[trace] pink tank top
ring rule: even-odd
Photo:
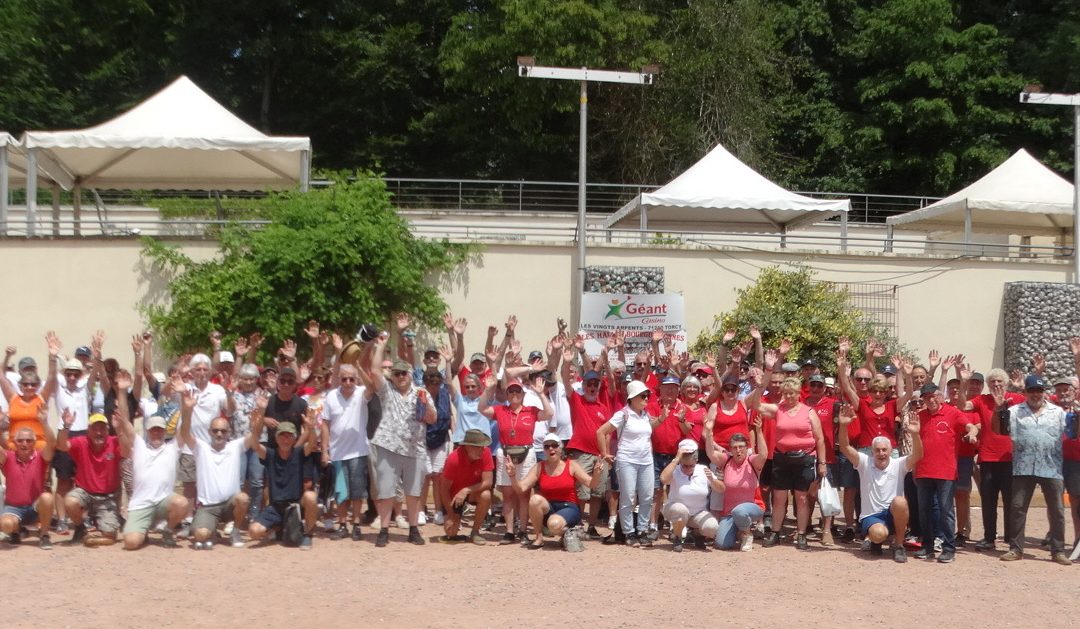
[[[788,410],[779,409],[777,413],[775,433],[776,437],[775,450],[779,452],[785,452],[802,451],[810,453],[814,452],[816,445],[809,418],[809,413],[812,409],[807,405],[800,403],[794,415],[789,414]]]
[[[741,464],[737,464],[733,457],[729,458],[723,470],[723,481],[725,485],[724,502],[724,509],[720,512],[722,516],[730,515],[733,508],[741,504],[755,502],[758,490],[758,478],[748,455]]]

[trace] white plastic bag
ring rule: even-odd
[[[834,516],[840,514],[842,510],[842,504],[838,493],[828,480],[828,478],[822,478],[820,484],[818,495],[818,500],[822,516],[827,517]]]

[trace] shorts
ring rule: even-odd
[[[1070,503],[1074,506],[1080,503],[1080,461],[1063,460],[1063,472],[1064,486],[1069,495]]]
[[[957,472],[956,491],[970,492],[972,488],[972,481],[974,465],[974,457],[957,457]]]
[[[794,462],[788,462],[779,455],[773,460],[772,481],[772,488],[782,490],[807,491],[816,478],[816,456],[806,456]]]
[[[370,480],[368,459],[367,455],[342,461],[333,461],[332,466],[335,482],[335,497],[339,505],[348,500],[363,500],[367,498]]]
[[[597,487],[592,489],[586,485],[579,483],[577,485],[577,493],[579,501],[586,502],[593,498],[602,498],[608,490],[610,485],[608,475],[604,475]],[[576,461],[586,474],[592,474],[598,460],[599,456],[583,452],[579,450],[567,450],[568,459]]]
[[[21,506],[5,505],[0,513],[0,515],[12,515],[16,517],[21,525],[28,525],[36,523],[38,519],[36,504],[25,506]]]
[[[654,481],[654,487],[658,489],[662,488],[660,476],[663,471],[674,459],[675,455],[657,453],[653,453]]]
[[[73,480],[75,476],[76,464],[68,452],[56,450],[54,454],[52,462],[52,468],[56,471],[57,480]],[[68,436],[69,440],[74,437],[79,436],[85,436],[88,431],[83,430],[81,431],[71,431]]]
[[[212,532],[216,530],[219,523],[232,521],[234,513],[234,498],[221,503],[206,505],[199,505],[196,511],[190,528],[193,530],[202,529],[207,529]]]
[[[281,526],[284,520],[285,511],[291,503],[286,502],[271,503],[261,510],[255,521],[269,531]]]
[[[177,474],[176,481],[184,483],[196,483],[196,475],[195,458],[193,454],[187,454],[181,453],[177,465]]]
[[[837,463],[828,465],[830,481],[835,488],[850,489],[855,489],[859,487],[859,477],[858,472],[846,457],[840,457]]]
[[[381,500],[390,499],[396,497],[398,481],[403,481],[403,489],[406,496],[413,497],[418,497],[421,492],[424,476],[424,461],[418,457],[408,457],[372,444],[370,456],[374,463],[376,484],[376,499]]]
[[[442,472],[447,458],[450,451],[451,445],[448,440],[444,445],[433,449],[427,449],[427,454],[424,461],[425,465],[424,470],[426,475],[439,474]]]
[[[100,532],[109,534],[114,533],[120,529],[119,511],[113,494],[102,495],[92,494],[77,486],[67,496],[76,500],[83,509],[86,517],[92,519],[96,527]]]
[[[501,446],[496,452],[496,485],[501,487],[511,485],[511,480],[505,470],[505,458]],[[531,448],[527,452],[526,457],[522,463],[515,466],[515,480],[522,480],[528,473],[537,464],[535,453]]]
[[[891,510],[887,509],[886,510],[864,517],[859,522],[861,534],[866,536],[871,526],[880,523],[885,525],[890,535],[895,533],[895,526]]]
[[[147,533],[154,523],[167,518],[168,506],[171,496],[168,496],[154,505],[134,510],[129,510],[127,519],[123,528],[123,534],[134,533],[139,533],[143,534]]]
[[[561,517],[566,523],[566,527],[569,528],[580,524],[582,520],[580,507],[577,503],[557,501],[559,502],[549,502],[549,508],[544,517],[543,521],[546,526],[549,518],[554,515]]]
[[[759,486],[768,488],[767,487],[772,487],[774,463],[773,459],[767,459],[762,468],[759,475]]]

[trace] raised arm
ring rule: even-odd
[[[446,327],[449,339],[449,346],[452,351],[452,358],[448,357],[450,368],[450,377],[457,374],[464,363],[465,355],[464,333],[467,327],[467,320],[463,318],[454,320],[451,313],[447,312],[443,317],[444,326]]]
[[[845,356],[837,356],[837,376],[841,391],[849,404],[856,407],[859,403],[859,398],[851,378],[850,367]]]
[[[494,408],[490,405],[494,396],[497,380],[494,374],[488,374],[484,380],[485,388],[478,401],[477,411],[490,420],[494,419],[495,413]]]
[[[370,360],[368,364],[368,369],[369,375],[376,391],[381,390],[386,384],[385,377],[382,370],[382,364],[384,357],[387,338],[386,334],[382,334],[372,342],[373,350],[370,355]]]
[[[38,411],[38,420],[41,426],[45,441],[45,445],[40,452],[40,455],[45,462],[50,462],[53,458],[56,449],[57,437],[49,424],[48,418],[49,410],[48,404],[42,404]],[[0,466],[4,462],[0,459]],[[1,447],[0,451],[4,451]]]
[[[768,446],[762,425],[762,418],[758,414],[751,423],[754,436],[754,453],[751,459],[751,464],[755,470],[760,471],[768,459]]]
[[[264,425],[265,411],[269,401],[269,394],[263,390],[259,390],[256,394],[256,403],[250,415],[250,431],[246,438],[245,448],[255,451],[257,456],[261,459],[265,458],[266,451],[260,440]]]
[[[522,479],[516,479],[515,468],[516,467],[510,457],[505,457],[506,470],[511,479],[516,491],[520,494],[525,494],[536,484],[539,478],[539,472],[542,465],[534,465],[526,474]]]
[[[315,421],[317,417],[317,409],[313,407],[309,407],[305,412],[303,418],[303,450],[305,456],[310,456],[317,448],[316,431]]]
[[[755,365],[759,366],[763,365],[765,361],[765,357],[762,339],[759,328],[755,325],[751,325],[749,331],[754,343]]]
[[[916,465],[923,457],[924,450],[920,432],[920,420],[917,414],[912,414],[908,419],[906,431],[911,435],[912,441],[912,450],[907,459],[907,467],[908,471],[914,470]]]
[[[897,408],[903,408],[911,398],[911,394],[913,387],[912,373],[914,365],[910,359],[897,355],[893,357],[894,363],[900,363],[896,366],[898,373],[896,379]]]
[[[62,344],[59,339],[53,331],[49,331],[45,336],[49,355],[47,376],[40,393],[41,397],[47,401],[52,397],[55,392],[58,385],[58,379],[57,375],[58,371],[58,357]]]
[[[855,420],[855,411],[851,404],[841,404],[838,415],[839,421],[839,446],[840,452],[854,467],[858,467],[859,459],[858,452],[850,443],[848,431],[850,424]]]
[[[143,383],[144,382],[142,369],[143,365],[143,343],[140,335],[133,335],[131,344],[133,351],[133,367],[131,373],[131,380],[130,391],[136,400],[140,399]],[[118,397],[122,390],[125,394],[127,389],[120,389],[118,386]]]
[[[64,409],[61,416],[61,419],[56,438],[55,449],[59,451],[67,452],[70,447],[69,434],[71,425],[74,423],[75,417],[73,412],[69,409]]]
[[[17,394],[14,387],[6,376],[6,372],[9,370],[11,357],[17,352],[16,346],[6,346],[2,369],[4,373],[0,373],[0,390],[3,394],[5,400],[9,400]]]
[[[116,398],[116,408],[110,421],[119,441],[122,457],[129,457],[136,437],[134,427],[130,418],[130,411],[126,392],[131,385],[132,378],[128,372],[122,370],[116,374],[117,393]]]

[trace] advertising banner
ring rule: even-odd
[[[604,293],[584,293],[581,302],[580,322],[581,332],[585,337],[586,353],[597,356],[606,346],[608,339],[618,330],[624,333],[628,361],[639,351],[650,349],[652,332],[658,328],[673,337],[675,349],[679,353],[687,351],[687,335],[685,321],[683,296],[678,294],[635,295]]]

